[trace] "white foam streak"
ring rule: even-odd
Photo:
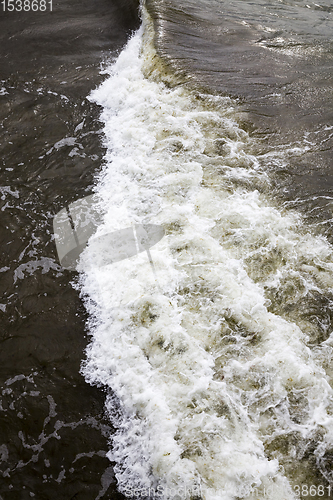
[[[279,467],[284,455],[272,444],[279,438],[286,439],[293,431],[309,441],[316,434],[319,441],[318,453],[332,445],[332,389],[324,369],[307,344],[310,327],[282,313],[268,311],[271,295],[291,282],[299,295],[332,287],[331,251],[325,240],[303,233],[300,219],[295,214],[282,212],[250,186],[254,179],[259,185],[268,181],[258,170],[258,161],[250,153],[250,140],[232,118],[236,113],[230,100],[195,96],[180,87],[169,89],[156,80],[156,74],[148,69],[155,56],[149,37],[151,27],[146,19],[144,45],[141,31],[134,36],[109,71],[109,77],[91,96],[101,105],[107,151],[104,168],[96,188],[105,216],[100,234],[142,223],[162,224],[168,233],[151,251],[157,275],[157,282],[145,253],[103,268],[94,268],[94,257],[88,248],[81,259],[82,289],[92,320],[92,340],[82,369],[87,381],[105,386],[110,390],[106,406],[116,428],[110,457],[116,464],[115,470],[120,490],[130,497],[138,487],[141,497],[149,497],[149,487],[163,493],[158,497],[190,499],[198,490],[204,500],[247,498],[255,491],[260,498],[278,500],[295,498],[292,488]],[[298,403],[293,405],[290,398],[296,394]]]

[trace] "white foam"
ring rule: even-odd
[[[320,356],[325,356],[323,349],[313,352],[306,343],[314,325],[277,308],[275,314],[268,310],[273,296],[282,290],[288,297],[298,295],[305,300],[311,291],[330,290],[333,286],[332,278],[331,249],[325,240],[306,233],[296,213],[281,211],[255,188],[269,182],[251,151],[251,140],[236,123],[237,111],[232,100],[194,95],[181,87],[167,88],[156,76],[156,58],[151,40],[151,26],[147,17],[143,28],[132,38],[115,63],[108,69],[109,77],[91,96],[102,107],[106,148],[105,165],[95,189],[105,216],[99,234],[149,222],[163,225],[168,233],[151,251],[157,275],[157,282],[145,253],[103,268],[94,267],[94,254],[87,248],[81,259],[81,286],[91,318],[90,332],[92,337],[82,369],[87,381],[109,388],[106,407],[116,429],[109,458],[116,463],[115,471],[119,489],[128,496],[153,497],[153,488],[163,499],[176,498],[189,499],[197,491],[204,500],[257,497],[278,500],[295,498],[289,479],[280,466],[288,466],[290,456],[285,456],[273,443],[294,433],[309,441],[315,436],[323,450],[333,445],[332,390]],[[291,398],[301,394],[296,405]],[[288,296],[288,284],[294,286]]]

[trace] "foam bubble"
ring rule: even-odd
[[[327,345],[321,345],[322,331],[313,317],[302,310],[302,304],[313,305],[313,295],[328,296],[332,289],[332,250],[324,239],[307,233],[299,214],[282,210],[260,190],[270,182],[251,150],[251,140],[237,123],[237,105],[229,99],[194,94],[180,86],[168,87],[158,79],[158,59],[152,44],[152,28],[146,15],[143,28],[134,35],[115,63],[107,70],[109,77],[90,97],[103,106],[104,138],[107,149],[104,166],[95,190],[105,215],[99,234],[107,233],[136,224],[160,224],[167,233],[151,250],[156,276],[152,271],[147,255],[143,253],[102,268],[94,266],[96,247],[86,249],[81,258],[81,287],[91,319],[91,339],[82,368],[87,381],[109,388],[106,407],[115,428],[109,457],[114,463],[119,488],[126,496],[163,494],[163,498],[188,498],[197,490],[204,500],[250,498],[255,493],[273,500],[294,499],[293,482],[303,475],[302,452],[315,442],[315,456],[323,456],[332,445],[332,386],[324,367]],[[318,469],[328,480],[330,474],[323,460]],[[326,340],[330,337],[330,328],[326,328]]]

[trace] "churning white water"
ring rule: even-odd
[[[87,381],[107,388],[106,409],[115,428],[109,457],[114,463],[119,490],[130,498],[143,498],[225,500],[255,498],[277,500],[296,499],[299,485],[315,485],[317,495],[328,499],[330,475],[325,458],[333,446],[332,389],[330,359],[333,343],[325,318],[317,317],[323,303],[328,304],[333,285],[332,250],[325,239],[308,233],[299,215],[283,210],[267,195],[269,180],[260,166],[265,163],[251,154],[251,139],[237,123],[237,104],[226,98],[200,94],[161,82],[164,69],[153,48],[151,24],[146,14],[142,29],[133,36],[114,64],[106,70],[107,79],[91,96],[103,108],[102,117],[107,150],[103,170],[98,179],[96,194],[105,217],[97,233],[107,233],[136,224],[158,224],[164,227],[166,234],[151,250],[156,275],[145,252],[102,268],[95,265],[96,249],[86,249],[81,259],[81,287],[91,319],[90,326],[91,341],[81,370]]]

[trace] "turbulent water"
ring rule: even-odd
[[[143,12],[143,24],[114,63],[107,68],[105,82],[91,94],[91,99],[103,107],[105,158],[94,192],[104,219],[97,234],[109,233],[136,224],[160,224],[167,235],[151,249],[153,270],[146,253],[102,267],[97,265],[96,245],[84,251],[80,264],[80,286],[90,317],[91,340],[81,369],[87,381],[107,389],[106,410],[115,429],[108,456],[113,463],[119,491],[129,498],[198,499],[259,499],[288,500],[300,497],[327,498],[333,495],[332,455],[333,451],[332,322],[333,262],[330,242],[332,186],[329,181],[332,170],[328,152],[333,130],[330,92],[332,9],[329,3],[281,2],[179,2],[149,1]],[[218,54],[212,51],[214,35],[221,45]],[[325,186],[320,186],[320,174],[325,176]],[[314,82],[311,73],[321,68]],[[266,51],[268,55],[251,63]]]
[[[147,0],[142,7],[142,25],[119,52],[131,30],[137,27],[134,2],[79,3],[60,3],[53,17],[23,18],[2,19],[3,62],[0,86],[2,129],[1,211],[2,273],[1,389],[0,496],[3,500],[37,498],[207,500],[283,500],[333,498],[333,368],[332,304],[333,300],[332,179],[332,9],[331,1],[265,0]],[[82,252],[76,279],[57,264],[51,225],[54,215],[67,204],[93,193],[102,221],[97,236],[147,223],[162,226],[166,235],[148,251],[102,267],[96,263],[108,261],[111,252],[95,240]],[[84,331],[85,312],[72,285],[81,295],[88,314],[88,347]],[[96,104],[101,111],[99,124]]]

